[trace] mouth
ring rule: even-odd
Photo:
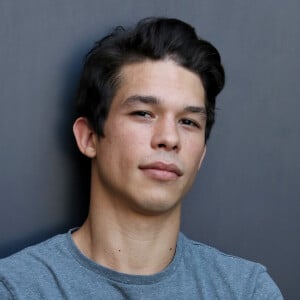
[[[183,174],[182,170],[175,164],[171,163],[166,163],[158,161],[159,162],[155,162],[144,165],[139,166],[139,169],[143,171],[146,175],[154,179],[165,181],[175,180],[182,176]]]

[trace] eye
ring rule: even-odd
[[[200,124],[199,126],[198,122],[188,119],[181,119],[180,122],[181,124],[193,127],[200,128]]]
[[[137,116],[145,118],[152,118],[152,114],[150,112],[144,111],[135,111],[130,114],[136,116]]]

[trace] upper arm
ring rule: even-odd
[[[277,300],[283,300],[283,297],[279,289],[275,283],[267,272],[268,271],[263,271],[258,274],[257,278],[256,285],[252,299],[255,300],[270,300],[268,299]]]
[[[4,281],[0,280],[0,299],[3,300],[10,300],[14,299],[14,298],[12,294],[7,285],[7,284],[4,283]]]

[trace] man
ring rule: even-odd
[[[96,44],[87,56],[80,83],[78,95],[78,116],[73,128],[79,150],[91,160],[91,190],[89,214],[84,224],[79,228],[22,251],[0,262],[0,299],[282,299],[280,292],[262,265],[224,254],[215,249],[190,240],[179,232],[181,200],[192,184],[206,152],[206,144],[214,120],[215,98],[224,85],[224,73],[218,52],[211,44],[197,37],[192,27],[176,19],[150,18],[140,21],[134,29],[126,31],[119,28]]]

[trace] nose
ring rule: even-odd
[[[167,119],[158,120],[154,126],[151,144],[152,148],[157,149],[161,148],[162,149],[168,151],[179,151],[181,147],[180,138],[179,132],[178,131],[177,122],[176,122],[170,118],[165,118]]]

